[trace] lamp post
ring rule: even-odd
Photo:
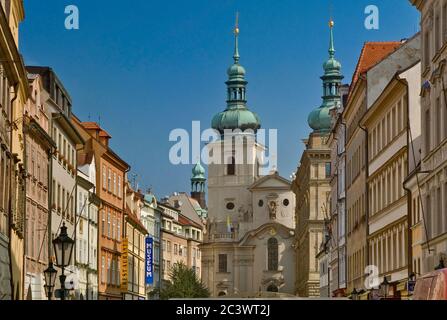
[[[441,257],[439,265],[436,267],[435,266],[435,270],[441,270],[445,268],[445,267],[444,261]]]
[[[358,293],[356,289],[357,288],[354,288],[351,294],[352,300],[358,300]]]
[[[382,297],[384,297],[386,300],[388,297],[390,285],[387,278],[385,276],[384,280],[380,286],[381,293]]]
[[[68,236],[67,232],[67,228],[63,222],[59,236],[55,239],[53,241],[54,250],[56,258],[56,265],[61,268],[61,274],[59,277],[61,285],[61,300],[65,300],[66,289],[65,288],[65,283],[66,277],[64,273],[66,266],[70,265],[72,251],[75,241]]]
[[[45,285],[44,287],[46,291],[48,299],[48,300],[52,300],[53,288],[54,290],[57,271],[53,266],[53,262],[50,262],[48,268],[43,272],[44,274]]]

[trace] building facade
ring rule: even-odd
[[[170,280],[170,271],[173,265],[177,263],[182,263],[187,265],[188,261],[187,257],[188,253],[187,246],[187,240],[183,235],[182,225],[179,223],[180,210],[173,207],[167,203],[167,199],[163,199],[159,204],[162,219],[161,230],[162,255],[161,276],[162,279],[161,288],[163,288],[163,282]]]
[[[346,193],[345,186],[346,160],[345,145],[346,127],[342,120],[341,114],[343,112],[349,90],[349,85],[343,85],[340,89],[341,101],[342,103],[340,107],[331,109],[332,123],[332,130],[328,142],[331,152],[331,177],[330,184],[331,188],[330,203],[330,209],[329,236],[331,240],[329,244],[330,255],[329,264],[331,296],[342,297],[346,295]]]
[[[76,272],[75,295],[77,300],[98,300],[98,224],[99,210],[101,202],[96,193],[96,160],[93,152],[85,153],[81,151],[77,153],[77,196],[76,213],[75,262]]]
[[[43,272],[48,265],[49,259],[48,251],[51,244],[48,240],[48,224],[50,217],[51,207],[49,199],[50,191],[50,164],[52,160],[52,155],[56,146],[49,134],[49,118],[45,111],[44,102],[42,98],[43,87],[41,77],[38,75],[28,74],[31,95],[25,108],[24,121],[25,152],[26,156],[25,161],[27,175],[26,184],[26,210],[25,239],[25,273],[24,290],[26,299],[41,300],[46,299]]]
[[[411,268],[411,252],[409,248],[409,210],[408,195],[404,188],[404,182],[409,173],[414,171],[420,159],[419,153],[420,127],[421,120],[419,91],[420,85],[420,34],[404,42],[390,54],[366,72],[368,97],[367,104],[367,111],[361,122],[361,126],[366,128],[368,135],[367,168],[368,212],[368,250],[369,264],[376,267],[381,280],[386,277],[388,282],[392,285],[393,291],[386,295],[402,298],[408,297],[407,282]]]
[[[366,184],[367,172],[367,134],[365,128],[361,126],[360,122],[367,110],[367,83],[366,72],[400,45],[400,42],[373,43],[365,43],[363,48],[353,76],[347,103],[342,115],[344,123],[346,123],[346,199],[347,221],[346,225],[347,241],[347,292],[351,293],[355,288],[357,292],[365,292],[365,271],[369,261],[367,242],[368,228],[368,196]]]
[[[127,279],[122,279],[122,283],[124,300],[146,300],[146,269],[145,265],[146,249],[146,238],[148,233],[141,221],[141,210],[144,205],[143,200],[143,196],[140,192],[133,190],[127,179],[125,183],[126,206],[124,212],[124,222],[125,220],[124,236],[127,242],[127,251],[122,251],[122,260],[127,256]]]
[[[331,128],[331,122],[330,109],[341,107],[341,94],[340,90],[343,77],[341,73],[341,65],[335,58],[335,52],[333,32],[334,23],[330,20],[330,35],[329,58],[324,64],[324,74],[321,78],[323,82],[323,103],[309,115],[308,123],[313,130],[308,139],[304,139],[305,147],[293,184],[293,190],[296,196],[296,206],[295,210],[296,220],[295,246],[296,254],[296,273],[295,294],[301,297],[313,297],[320,296],[320,272],[319,259],[327,262],[327,258],[322,259],[321,255],[325,256],[325,249],[317,260],[317,256],[320,252],[320,246],[326,242],[327,228],[330,219],[331,173],[331,150],[329,144],[329,139]],[[330,270],[323,270],[322,274],[328,274]],[[325,263],[325,267],[329,267],[329,263]]]
[[[141,221],[148,233],[148,237],[152,238],[153,245],[152,258],[152,270],[153,274],[152,279],[152,283],[146,283],[147,299],[154,299],[158,298],[158,293],[160,289],[161,279],[161,263],[162,259],[161,240],[161,214],[155,195],[149,192],[144,195],[143,206],[141,209]]]
[[[418,183],[422,200],[420,210],[424,229],[426,230],[421,247],[421,274],[430,272],[437,268],[445,267],[447,263],[447,150],[447,100],[445,91],[447,78],[446,58],[447,54],[447,0],[412,0],[411,2],[421,12],[421,33],[422,37],[421,48],[422,55],[421,76],[422,88],[421,92],[422,116],[422,157],[421,170],[418,176]]]
[[[65,224],[69,237],[74,239],[76,235],[75,227],[76,221],[76,202],[77,190],[76,192],[77,163],[76,154],[78,149],[83,147],[84,141],[70,121],[72,105],[72,102],[69,94],[56,74],[50,67],[26,66],[29,73],[38,75],[42,78],[43,89],[41,93],[41,99],[43,99],[45,111],[49,117],[49,134],[57,147],[52,155],[49,173],[51,177],[51,215],[48,228],[51,233],[50,239],[52,240],[58,237],[61,227]],[[75,272],[73,254],[70,264],[67,268],[67,288],[73,279],[72,276]],[[48,250],[52,252],[51,245]],[[54,256],[53,252],[50,256]]]
[[[0,157],[0,238],[0,299],[24,299],[24,267],[25,245],[24,241],[25,231],[25,187],[26,171],[24,163],[23,123],[22,119],[25,105],[29,96],[29,88],[27,75],[19,49],[19,24],[24,20],[24,11],[23,0],[7,0],[0,3],[0,27],[1,31],[0,42],[1,71],[0,104],[2,110],[0,118],[0,138],[3,146]]]
[[[86,142],[84,149],[85,152],[93,151],[96,161],[96,186],[97,194],[101,201],[101,206],[99,211],[98,224],[98,296],[99,300],[121,300],[123,291],[121,287],[122,268],[121,267],[121,254],[123,250],[124,221],[125,195],[124,184],[125,173],[130,170],[130,166],[115,153],[109,145],[111,137],[107,132],[96,123],[92,122],[82,122],[73,115],[71,120],[83,138]]]

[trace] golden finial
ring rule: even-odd
[[[329,22],[329,27],[332,28],[333,28],[335,24],[332,18],[331,18]]]
[[[234,30],[235,35],[238,35],[240,33],[239,24],[239,12],[237,12],[236,15],[235,29]]]

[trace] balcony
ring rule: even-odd
[[[232,223],[231,226],[231,232],[229,229],[229,225],[225,222],[216,222],[210,224],[210,227],[208,235],[208,241],[217,242],[232,242],[237,241],[239,233],[239,224]]]

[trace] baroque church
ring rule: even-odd
[[[235,27],[235,39],[234,64],[228,69],[227,94],[227,108],[212,119],[212,128],[221,133],[221,139],[208,144],[208,153],[221,160],[208,165],[208,209],[207,230],[202,249],[202,279],[213,296],[250,297],[272,294],[293,295],[295,280],[295,251],[293,247],[295,232],[295,196],[291,188],[291,182],[280,176],[275,169],[267,175],[262,175],[260,169],[266,147],[256,141],[256,132],[261,126],[260,118],[247,107],[245,69],[240,63],[238,43],[239,28]],[[224,146],[228,139],[227,130],[234,132],[230,136],[230,147]]]

